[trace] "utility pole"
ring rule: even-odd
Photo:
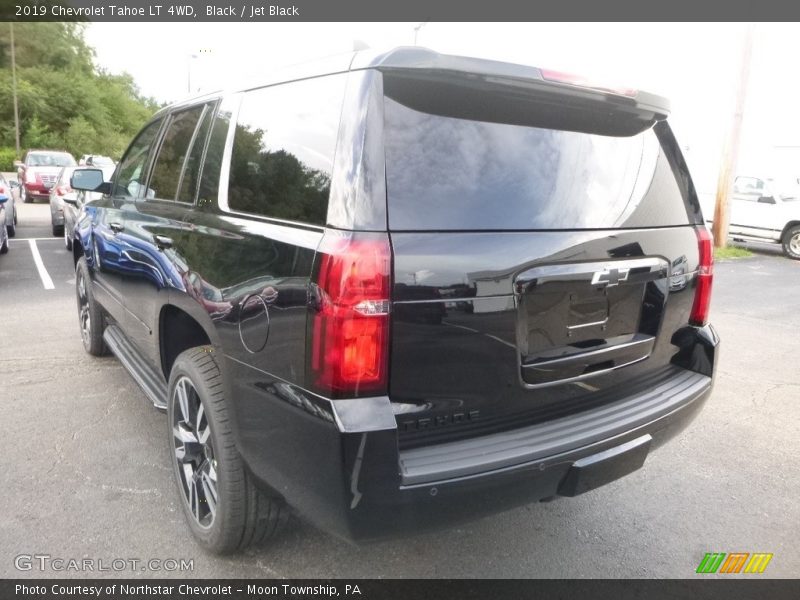
[[[422,22],[418,24],[418,25],[414,27],[414,46],[417,46],[418,32],[419,34],[420,29],[426,25],[427,21],[426,22]]]
[[[11,62],[12,66],[12,89],[14,116],[15,132],[15,138],[16,156],[18,160],[20,157],[20,133],[17,88],[16,69],[15,47],[14,30],[14,23],[10,22],[10,29]]]
[[[742,120],[746,100],[750,70],[755,25],[751,23],[747,26],[742,51],[739,79],[737,88],[735,108],[731,125],[725,144],[718,180],[712,231],[715,247],[722,248],[726,247],[729,227],[729,201],[737,167]]]

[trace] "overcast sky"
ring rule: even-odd
[[[665,95],[673,102],[673,123],[700,191],[713,191],[725,135],[731,119],[745,26],[741,24],[494,24],[425,23],[417,32],[417,44],[439,51],[516,62],[586,75]],[[166,102],[186,97],[190,78],[193,90],[223,86],[229,81],[237,81],[285,65],[352,50],[355,39],[377,49],[414,44],[416,23],[295,23],[269,24],[201,23],[167,24],[92,23],[87,30],[88,42],[96,48],[98,65],[112,72],[129,71],[144,94]],[[800,164],[800,150],[774,147],[800,145],[800,124],[795,116],[800,90],[797,65],[800,54],[800,24],[758,24],[756,31],[740,171],[791,170],[795,160]]]

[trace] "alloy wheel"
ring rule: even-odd
[[[789,242],[789,247],[792,253],[796,255],[796,256],[800,256],[800,232],[796,232],[791,238]]]
[[[80,269],[77,274],[77,286],[80,330],[83,343],[88,352],[91,345],[91,329],[92,325],[86,281]]]
[[[188,377],[182,376],[176,383],[172,396],[172,424],[174,452],[183,498],[199,527],[208,528],[212,526],[217,512],[219,502],[217,464],[211,437],[211,432],[205,409],[194,386]]]

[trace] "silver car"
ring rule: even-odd
[[[6,227],[0,227],[0,254],[4,254],[8,252],[9,246],[9,234]],[[0,193],[0,223],[4,223],[7,219],[6,214],[6,207],[11,196],[10,193]]]
[[[0,220],[0,227],[5,222],[7,237],[14,237],[16,232],[17,218],[15,203],[15,194],[17,194],[20,186],[16,180],[8,180],[0,173],[0,195],[7,197],[4,209],[5,216],[4,220]]]
[[[64,214],[68,199],[73,201],[77,200],[77,196],[70,186],[70,178],[77,167],[71,166],[67,166],[62,168],[58,174],[54,184],[50,189],[49,197],[51,217],[52,233],[55,237],[64,235]]]

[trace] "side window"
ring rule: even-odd
[[[204,111],[205,105],[201,105],[173,114],[157,155],[149,185],[147,197],[171,200],[175,200],[183,166],[190,148],[198,123]]]
[[[331,173],[346,79],[346,75],[332,75],[255,90],[244,94],[235,133],[229,178],[228,205],[230,209],[280,219],[322,225],[326,222]]]
[[[739,199],[756,201],[764,193],[765,189],[764,181],[760,179],[749,177],[740,176],[735,179],[734,186],[734,194],[741,196]]]
[[[145,171],[153,142],[161,126],[161,121],[157,120],[147,125],[134,140],[126,152],[117,169],[118,175],[115,182],[112,196],[132,196],[138,198],[144,190],[142,178],[146,175]]]
[[[189,152],[186,159],[183,172],[180,179],[177,200],[181,202],[193,203],[197,192],[200,173],[202,165],[203,154],[214,114],[213,105],[208,105],[207,109],[202,115],[201,120],[196,132]]]
[[[225,107],[226,102],[223,102],[215,118],[205,154],[205,158],[198,192],[198,207],[206,207],[216,205],[218,195],[223,155],[232,116],[230,110]]]

